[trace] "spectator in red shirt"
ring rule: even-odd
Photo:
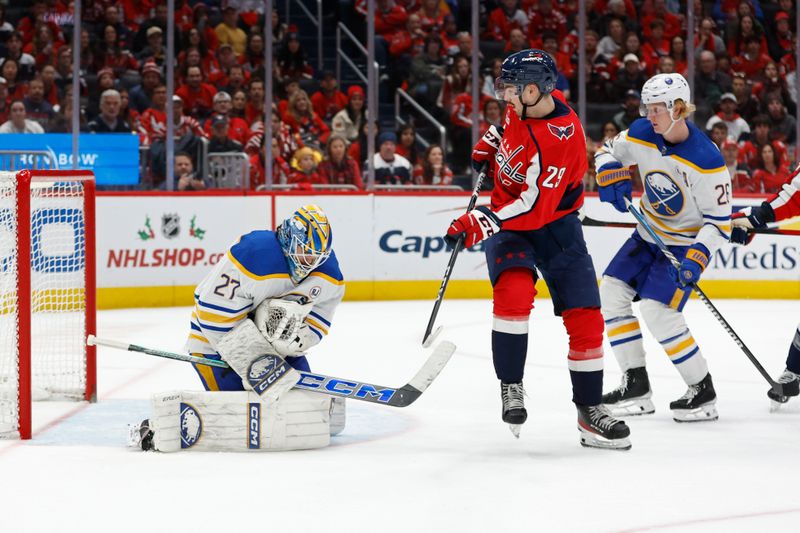
[[[510,31],[510,35],[503,54],[508,55],[519,52],[528,48],[531,46],[527,40],[525,33],[520,29],[515,28]],[[537,46],[537,48],[541,48],[541,46]]]
[[[700,51],[707,50],[712,52],[717,56],[724,54],[726,50],[725,44],[722,38],[714,33],[716,24],[711,17],[705,17],[700,21],[699,30],[695,38],[695,57],[699,57]]]
[[[771,60],[769,56],[760,51],[760,38],[752,34],[745,39],[745,50],[740,54],[732,58],[731,63],[732,68],[736,73],[740,73],[749,78],[754,78],[760,75],[765,67]]]
[[[450,8],[446,3],[439,0],[422,0],[419,9],[415,12],[419,15],[423,31],[427,34],[436,33],[440,32],[443,28],[445,19],[450,13]]]
[[[788,168],[790,164],[789,154],[786,146],[783,142],[776,140],[770,141],[770,133],[771,123],[769,118],[765,115],[758,115],[752,121],[752,134],[750,140],[741,144],[739,152],[739,161],[747,164],[751,169],[755,166],[759,156],[760,148],[765,144],[771,143],[780,162]]]
[[[415,166],[413,173],[412,182],[417,185],[452,185],[453,181],[453,173],[444,161],[444,156],[442,148],[437,144],[431,144],[426,150],[423,156],[423,160],[421,164]]]
[[[670,51],[670,41],[664,37],[664,24],[662,20],[658,19],[654,19],[650,24],[650,35],[645,43],[641,46],[641,56],[647,65],[649,77],[653,75],[659,59],[669,55]]]
[[[547,31],[542,36],[542,49],[552,56],[556,63],[559,73],[563,75],[570,82],[574,81],[577,74],[576,70],[572,63],[569,55],[559,51],[557,36],[554,32]]]
[[[306,92],[302,90],[298,90],[291,96],[287,110],[282,119],[292,130],[295,133],[299,134],[303,144],[306,147],[312,147],[319,150],[326,143],[331,130],[312,109],[310,100]]]
[[[738,160],[738,156],[739,148],[736,142],[729,139],[727,139],[722,142],[721,151],[731,178],[731,185],[734,192],[749,193],[762,193],[761,184],[752,179],[751,171],[746,164]]]
[[[768,194],[773,194],[778,192],[789,177],[789,171],[776,156],[776,151],[770,142],[761,146],[757,165],[753,175],[753,181],[761,184],[762,192]]]
[[[425,36],[425,32],[421,29],[420,16],[413,12],[408,18],[405,28],[399,30],[392,35],[389,44],[389,54],[396,58],[406,54],[410,58],[415,56],[423,50]]]
[[[399,5],[393,0],[378,0],[376,5],[375,14],[375,32],[376,36],[380,36],[387,40],[391,39],[392,35],[403,28],[409,15],[403,6]]]
[[[199,66],[190,66],[186,71],[186,84],[178,88],[176,94],[182,98],[185,108],[188,113],[198,119],[204,119],[211,113],[213,106],[213,98],[217,91],[215,87],[209,84],[201,82],[203,78],[202,72]]]
[[[761,26],[751,14],[740,15],[735,31],[729,33],[727,38],[728,56],[735,57],[745,51],[747,46],[747,39],[750,37],[757,37],[759,44],[758,54],[768,54],[768,49],[767,44],[763,29]]]
[[[107,25],[104,30],[103,37],[103,43],[95,57],[95,62],[94,69],[99,70],[106,68],[112,68],[116,77],[120,77],[129,71],[138,71],[139,67],[139,63],[128,50],[122,49],[119,45],[119,40],[117,31],[115,27],[111,25]]]
[[[311,96],[312,106],[316,114],[322,118],[326,123],[330,123],[336,114],[347,106],[348,100],[344,93],[338,90],[338,81],[333,72],[327,71],[324,74],[319,86],[319,90]]]
[[[518,0],[501,0],[500,5],[491,12],[487,21],[486,27],[485,38],[496,41],[508,41],[510,38],[511,30],[518,29],[527,34],[528,26],[529,22],[528,17],[523,10],[519,8],[519,4]]]
[[[248,86],[248,96],[246,105],[244,111],[244,119],[251,128],[255,122],[264,120],[266,115],[265,110],[265,92],[264,81],[259,78],[252,78]]]
[[[770,36],[768,43],[771,57],[777,61],[787,54],[794,52],[795,46],[795,36],[791,31],[789,14],[783,11],[779,11],[775,16],[775,29]]]
[[[395,148],[395,153],[404,157],[413,165],[417,164],[421,160],[421,156],[417,147],[416,140],[416,131],[414,126],[411,123],[401,126],[396,135],[398,141]]]
[[[318,171],[322,177],[327,183],[334,184],[350,184],[355,186],[359,189],[363,189],[364,187],[358,162],[347,153],[347,141],[340,135],[336,134],[332,134],[328,140],[325,152],[325,158],[319,165]]]
[[[541,34],[547,31],[555,33],[560,43],[567,35],[567,21],[565,16],[559,11],[552,6],[552,0],[539,0],[538,6],[538,10],[529,9],[528,15],[529,21],[527,34],[529,42],[535,42]]]
[[[277,57],[278,75],[280,81],[287,79],[297,79],[302,78],[311,79],[313,72],[313,68],[308,64],[305,53],[300,44],[297,32],[290,32],[287,36],[286,44],[280,50]]]
[[[249,159],[250,163],[250,190],[263,190],[266,184],[265,177],[264,151],[263,146],[253,152]],[[272,155],[273,159],[272,166],[272,184],[287,184],[291,169],[285,159],[281,156],[277,145],[278,143],[277,139],[273,137],[272,142]]]
[[[679,35],[672,38],[670,42],[670,56],[674,62],[674,72],[686,76],[688,71],[688,66],[685,47],[685,42],[682,36]],[[698,56],[698,60],[702,57]]]
[[[256,74],[263,78],[264,72],[264,42],[261,33],[249,33],[247,40],[247,46],[244,54],[239,57],[238,61],[249,74]]]
[[[232,103],[231,116],[235,116],[239,118],[243,118],[247,122],[245,113],[247,104],[247,93],[244,89],[240,89],[232,93]],[[253,123],[248,122],[248,126]]]
[[[251,136],[251,131],[246,121],[238,117],[231,116],[230,112],[232,107],[232,98],[227,92],[221,91],[213,97],[213,116],[225,116],[228,120],[228,136],[233,140],[244,146],[246,145]],[[210,118],[205,122],[204,129],[208,137],[211,137],[212,127],[212,119]]]
[[[664,35],[667,39],[671,39],[681,33],[682,17],[674,14],[667,10],[666,0],[653,0],[653,13],[643,17],[642,21],[642,25],[644,32],[644,37],[648,38],[650,34],[650,22],[655,19],[660,19],[665,22]]]
[[[318,172],[318,163],[319,153],[308,147],[303,147],[296,152],[290,164],[294,169],[290,174],[288,182],[291,184],[305,184],[309,185],[320,184],[328,184],[327,179]]]
[[[27,85],[23,83],[18,83],[17,77],[18,71],[18,62],[15,60],[7,57],[0,68],[0,75],[6,80],[8,96],[8,101],[22,100],[27,92]]]
[[[60,96],[59,93],[58,88],[55,82],[56,76],[56,69],[51,65],[45,65],[41,70],[40,77],[44,85],[45,98],[50,104],[54,106],[58,105]]]
[[[767,103],[771,98],[776,97],[785,102],[789,114],[795,115],[797,110],[796,104],[791,97],[786,79],[779,74],[778,67],[776,63],[770,60],[766,64],[756,83],[753,84],[752,93],[757,99],[762,109],[766,109]]]
[[[199,29],[195,28],[191,28],[185,35],[185,39],[182,47],[182,51],[178,54],[178,64],[184,64],[186,60],[186,56],[190,50],[195,49],[199,52],[200,59],[198,63],[201,67],[207,79],[204,81],[214,80],[218,79],[222,70],[218,62],[213,53],[211,53],[208,44],[204,39]]]

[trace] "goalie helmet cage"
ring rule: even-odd
[[[24,170],[19,172],[0,172],[0,437],[31,438],[31,412],[33,399],[76,400],[96,401],[96,362],[95,347],[86,345],[86,335],[96,330],[95,239],[95,184],[91,171],[50,171]]]

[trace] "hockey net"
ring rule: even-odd
[[[17,173],[0,172],[0,437],[31,438],[31,400],[94,400],[96,390],[94,348],[85,346],[86,335],[95,331],[94,230],[94,183],[92,173],[84,171],[22,171]]]

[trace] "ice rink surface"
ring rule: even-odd
[[[393,532],[447,532],[800,531],[800,399],[792,400],[778,413],[770,414],[766,383],[699,300],[687,305],[688,322],[708,361],[718,395],[719,422],[677,425],[671,418],[667,405],[687,389],[656,342],[644,336],[656,414],[630,419],[633,448],[628,452],[587,449],[580,447],[566,361],[567,341],[560,319],[553,316],[550,300],[539,300],[533,314],[525,383],[529,417],[517,441],[500,418],[499,386],[493,372],[490,351],[491,303],[477,300],[445,300],[437,323],[446,326],[441,336],[458,344],[456,354],[427,392],[411,407],[400,409],[348,401],[348,426],[329,448],[311,451],[264,453],[146,453],[125,448],[126,425],[148,416],[148,397],[155,392],[176,389],[198,389],[201,384],[189,364],[103,348],[99,350],[99,398],[97,404],[35,403],[33,441],[0,441],[0,532],[290,532],[375,530]],[[419,345],[433,302],[346,302],[339,308],[329,337],[310,354],[313,371],[397,387],[411,378],[428,355]],[[787,349],[800,316],[798,301],[715,301],[719,309],[775,378],[782,372]],[[188,330],[188,308],[105,311],[99,314],[98,336],[179,352]],[[621,374],[607,344],[605,391],[617,386]]]

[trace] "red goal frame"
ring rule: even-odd
[[[17,229],[16,233],[17,257],[17,311],[19,386],[19,433],[21,439],[30,439],[32,434],[31,363],[32,352],[31,321],[32,309],[31,288],[31,185],[38,182],[50,182],[62,177],[66,180],[82,182],[85,240],[85,322],[87,335],[96,331],[96,256],[95,233],[95,203],[96,191],[94,175],[91,171],[79,170],[22,170],[16,174],[17,182]],[[90,402],[96,402],[96,347],[86,345],[84,340],[86,363],[86,387],[84,391],[83,399]],[[29,265],[20,269],[20,265]]]

